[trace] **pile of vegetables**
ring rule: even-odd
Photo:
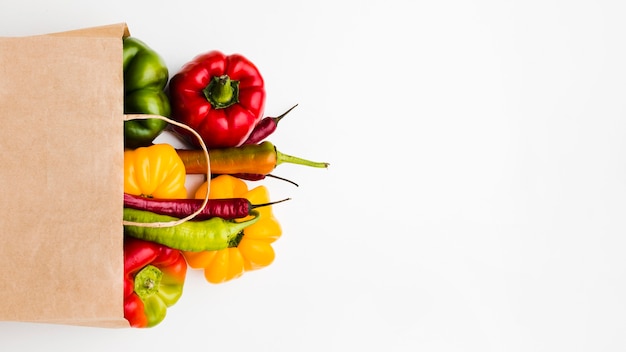
[[[218,51],[210,51],[194,58],[170,79],[165,61],[145,43],[133,37],[124,38],[123,53],[124,87],[124,112],[129,115],[147,115],[143,118],[128,119],[124,123],[124,316],[134,328],[152,327],[164,320],[168,308],[182,296],[187,270],[202,270],[207,282],[217,284],[240,278],[244,273],[266,267],[273,262],[275,255],[272,245],[282,234],[282,229],[272,210],[272,206],[285,200],[272,200],[268,188],[261,183],[280,163],[291,163],[320,168],[328,167],[327,163],[310,161],[281,153],[267,138],[277,129],[278,121],[292,109],[277,117],[264,116],[266,93],[262,76],[256,66],[241,54],[226,55]],[[186,148],[176,148],[169,144],[154,142],[165,130],[179,138]],[[199,187],[193,191],[186,188],[187,175],[206,175]]]

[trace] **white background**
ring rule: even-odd
[[[274,208],[285,233],[275,245],[277,258],[271,266],[224,285],[209,285],[197,271],[189,274],[182,299],[170,309],[164,322],[152,329],[106,329],[7,322],[0,323],[0,350],[142,351],[360,351],[623,351],[626,347],[626,264],[625,249],[626,173],[625,111],[626,81],[626,5],[620,1],[597,0],[349,1],[82,1],[5,1],[0,14],[0,36],[21,36],[126,22],[134,34],[163,55],[172,74],[197,54],[213,49],[242,53],[257,64],[265,79],[268,94],[266,113],[274,116],[299,103],[270,139],[285,153],[332,163],[328,170],[281,164],[274,173],[300,183],[298,188],[274,180],[265,181],[273,199],[294,198]]]

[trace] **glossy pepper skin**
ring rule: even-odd
[[[264,109],[266,95],[263,78],[255,65],[245,57],[238,54],[226,55],[218,51],[212,51],[199,55],[183,66],[181,70],[170,79],[169,94],[172,111],[172,118],[187,125],[197,131],[203,139],[207,147],[212,148],[235,147],[244,143],[262,117]],[[190,136],[188,131],[174,128],[181,136],[185,137],[191,145],[198,146],[196,138]]]
[[[158,324],[165,318],[167,309],[176,303],[182,294],[187,270],[187,264],[181,252],[162,245],[133,238],[124,238],[124,316],[129,322],[131,327],[140,328],[152,327]]]
[[[190,267],[204,270],[204,274],[207,281],[214,284],[223,283],[242,276],[245,272],[262,268],[271,264],[276,256],[272,245],[282,234],[281,226],[273,214],[271,205],[259,208],[259,221],[245,228],[240,239],[228,248],[212,251],[192,252],[184,251],[183,253]],[[249,191],[245,182],[235,177],[228,175],[221,175],[211,180],[209,195],[209,199],[217,199],[237,197],[247,198],[251,202],[262,202],[267,203],[269,199],[269,192],[265,186],[258,186]],[[206,194],[207,186],[206,182],[196,190],[195,198],[203,199]],[[243,221],[248,220],[249,216],[238,220]]]
[[[173,199],[180,198],[187,198],[187,191],[185,186],[186,176],[185,166],[173,147],[168,144],[156,144],[146,147],[141,147],[134,149],[126,149],[124,152],[124,193],[151,198]]]
[[[124,113],[129,114],[154,114],[169,117],[171,113],[171,109],[169,99],[164,91],[169,78],[169,73],[165,62],[158,54],[143,42],[133,37],[126,37],[123,42],[124,101]],[[158,119],[141,119],[141,120],[124,121],[124,142],[126,147],[133,148],[149,145],[168,125],[165,121]]]
[[[212,174],[227,174],[232,175],[239,174],[262,175],[267,175],[279,165],[283,163],[289,163],[321,168],[327,168],[330,163],[322,162],[316,162],[285,154],[277,150],[274,144],[268,141],[264,141],[258,144],[248,144],[237,147],[210,149],[209,154],[211,170]],[[205,173],[207,168],[206,158],[202,150],[198,149],[178,149],[177,152],[184,164],[188,174]]]

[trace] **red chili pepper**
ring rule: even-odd
[[[162,215],[166,215],[179,218],[183,218],[193,213],[202,206],[204,199],[164,199],[148,198],[124,193],[124,207],[148,211]],[[195,220],[205,220],[214,217],[218,217],[231,220],[233,219],[244,218],[250,215],[252,210],[257,208],[276,204],[288,200],[289,198],[274,202],[259,204],[252,204],[247,198],[226,198],[224,199],[210,199],[203,210],[192,219]]]
[[[256,144],[262,142],[266,138],[272,134],[277,128],[278,122],[297,106],[296,104],[284,113],[277,117],[265,117],[257,124],[252,132],[244,144]]]
[[[263,78],[254,64],[243,56],[238,54],[226,55],[218,51],[212,51],[199,55],[189,62],[170,80],[169,93],[173,119],[187,125],[197,131],[209,148],[235,147],[244,143],[262,117],[266,95]],[[172,128],[194,146],[198,146],[198,140],[189,131],[176,127]]]
[[[230,175],[233,176],[243,180],[252,181],[259,181],[265,179],[267,175],[262,174],[246,173],[239,173],[238,174],[234,174]]]
[[[273,178],[290,183],[296,186],[297,187],[299,187],[299,185],[293,181],[292,181],[288,179],[277,176],[270,174],[263,174],[243,173],[235,173],[230,175],[233,176],[243,180],[252,181],[259,181],[264,179],[268,177]]]

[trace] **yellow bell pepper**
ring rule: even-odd
[[[236,246],[214,251],[192,252],[183,252],[189,266],[195,269],[204,269],[204,274],[207,281],[214,284],[226,282],[241,276],[247,271],[255,270],[270,265],[276,256],[271,244],[283,234],[279,223],[273,214],[271,206],[257,208],[259,214],[259,221],[243,229],[243,236]],[[249,191],[245,182],[235,177],[227,175],[222,175],[210,180],[209,199],[235,198],[242,197],[247,199],[253,204],[269,203],[269,192],[265,186],[258,186]],[[206,195],[208,185],[206,181],[198,189],[195,194],[195,198],[203,199]],[[245,217],[236,221],[245,221],[251,217]]]
[[[186,176],[185,166],[173,147],[168,144],[157,144],[146,147],[142,147],[135,149],[126,149],[124,152],[124,192],[129,194],[142,196],[150,198],[161,198],[166,199],[187,198],[187,191],[185,186]]]

